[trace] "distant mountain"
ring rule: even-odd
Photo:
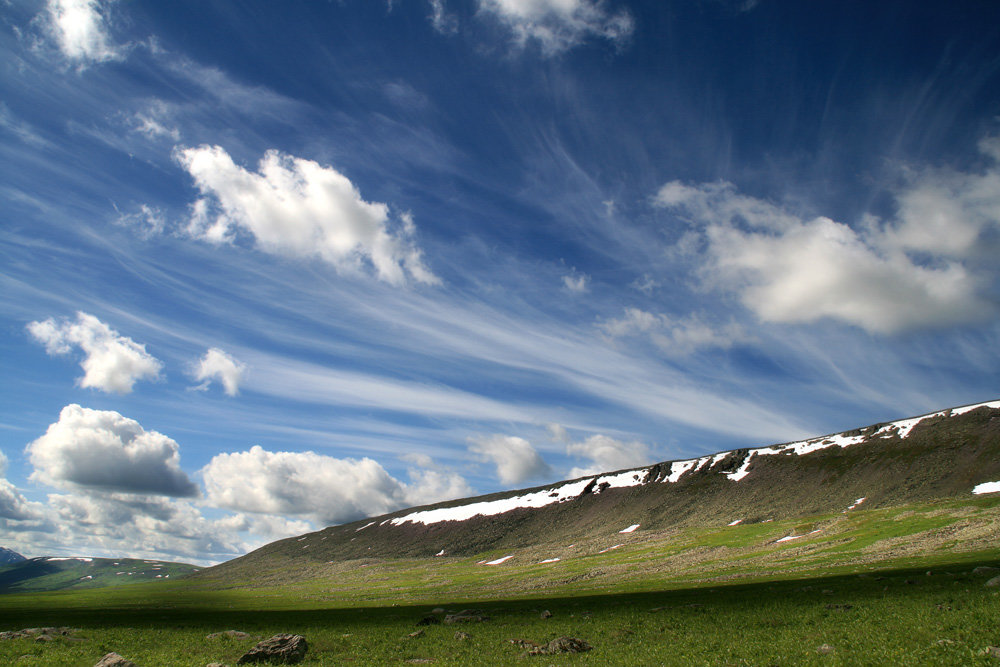
[[[20,562],[26,560],[26,558],[20,554],[4,547],[0,547],[0,566]]]
[[[993,401],[791,443],[745,449],[581,478],[526,490],[506,492],[414,508],[271,543],[251,553],[201,572],[195,577],[242,581],[265,580],[269,571],[287,572],[336,561],[470,555],[542,545],[570,544],[597,535],[651,530],[663,534],[675,528],[744,524],[894,506],[946,498],[973,498],[976,493],[1000,492],[1000,401]]]
[[[187,564],[153,560],[68,557],[37,557],[0,567],[0,593],[22,592],[36,592],[77,588],[94,588],[127,584],[142,581],[152,581],[176,578],[198,571],[197,567]]]

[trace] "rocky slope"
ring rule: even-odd
[[[852,511],[1000,491],[1000,400],[796,442],[720,453],[689,460],[667,462],[518,491],[506,492],[405,510],[272,543],[242,557],[201,572],[197,577],[226,579],[300,563],[478,554],[499,549],[514,549],[543,544],[567,544],[597,533],[668,530],[672,527],[730,525]]]

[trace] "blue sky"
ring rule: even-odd
[[[77,0],[6,1],[0,14],[0,370],[0,543],[28,555],[131,555],[215,563],[277,538],[402,507],[745,446],[775,443],[999,397],[998,257],[1000,239],[1000,8],[987,3],[556,0],[420,0],[258,3]]]

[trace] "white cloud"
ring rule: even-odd
[[[49,426],[45,434],[28,445],[26,451],[35,469],[30,479],[60,487],[174,496],[193,496],[198,494],[198,488],[179,467],[179,447],[175,441],[155,431],[147,431],[137,422],[112,411],[98,411],[71,404],[61,410],[59,420]]]
[[[430,19],[434,28],[441,33],[448,34],[456,32],[458,26],[456,17],[445,10],[444,0],[429,0],[431,11]]]
[[[196,389],[207,389],[208,385],[214,380],[219,382],[223,385],[225,393],[230,396],[238,395],[239,386],[247,367],[219,348],[210,348],[198,363],[194,370],[194,380],[202,383]]]
[[[79,347],[86,355],[81,365],[86,374],[77,382],[82,387],[123,394],[130,393],[135,382],[143,378],[156,379],[163,364],[146,352],[145,346],[137,343],[130,338],[124,337],[94,316],[78,311],[75,322],[64,319],[58,322],[52,318],[29,323],[26,328],[34,338],[46,346],[49,355],[61,355],[70,353],[74,347]]]
[[[980,175],[930,169],[912,178],[909,185],[896,194],[900,209],[894,220],[865,219],[859,230],[822,216],[807,221],[771,203],[738,194],[730,183],[718,183],[695,186],[672,182],[663,186],[654,200],[658,205],[682,212],[704,227],[707,249],[702,274],[708,282],[739,293],[744,304],[764,322],[805,323],[832,317],[874,333],[889,334],[915,329],[969,323],[997,315],[996,305],[982,293],[997,271],[985,258],[996,251],[996,236],[1000,229],[1000,172],[995,165]],[[994,158],[1000,157],[1000,142],[990,138],[981,142],[982,151]]]
[[[567,445],[567,453],[572,456],[590,459],[591,463],[587,466],[575,467],[570,471],[569,476],[573,478],[602,473],[623,469],[642,466],[651,463],[648,448],[644,443],[637,441],[628,442],[617,440],[605,435],[596,434],[580,442],[572,442]]]
[[[33,544],[33,550],[45,553],[65,553],[66,545],[72,545],[73,555],[172,559],[198,564],[230,559],[274,539],[291,535],[301,528],[309,529],[308,524],[289,525],[290,530],[281,530],[281,525],[268,526],[266,522],[252,522],[238,516],[228,516],[213,520],[207,518],[191,502],[126,494],[89,494],[49,494],[48,499],[48,512],[51,528],[48,534],[16,535],[17,539]]]
[[[682,318],[673,318],[664,314],[655,314],[635,308],[626,308],[621,318],[607,320],[599,324],[601,331],[611,340],[638,336],[647,337],[664,353],[670,355],[685,355],[704,348],[727,348],[740,341],[747,339],[742,327],[734,322],[718,327],[706,323],[697,315],[692,315]]]
[[[103,3],[98,0],[49,0],[47,7],[47,27],[64,55],[71,60],[101,62],[121,59],[121,49],[112,44],[107,31],[106,18],[107,7],[112,3]]]
[[[6,479],[0,479],[0,518],[9,521],[24,521],[40,518],[42,506],[38,503],[33,503],[27,500],[11,482]]]
[[[520,484],[530,479],[543,477],[552,473],[552,469],[542,458],[535,448],[526,440],[519,437],[497,434],[489,436],[470,438],[469,451],[477,455],[484,461],[490,461],[495,464],[499,481],[504,484]]]
[[[563,276],[562,280],[565,288],[575,293],[581,294],[587,292],[588,290],[589,277],[584,274],[574,274]]]
[[[262,251],[293,257],[317,257],[342,270],[356,270],[364,259],[371,263],[380,279],[397,286],[412,281],[435,285],[440,280],[424,266],[421,252],[413,242],[415,230],[409,215],[400,215],[394,230],[390,228],[389,208],[386,204],[366,202],[349,179],[332,168],[323,166],[313,161],[268,151],[259,163],[257,172],[250,172],[237,165],[222,147],[203,146],[178,150],[174,156],[193,178],[203,197],[193,207],[189,234],[217,243],[229,241],[239,231],[249,233]]]
[[[522,46],[531,41],[536,41],[544,53],[550,56],[578,45],[591,37],[603,38],[620,45],[631,36],[635,25],[630,14],[624,10],[612,12],[602,0],[479,0],[480,12],[494,15],[514,33],[516,43]]]
[[[180,138],[180,133],[177,128],[168,126],[167,118],[171,113],[168,104],[162,101],[156,101],[148,106],[145,111],[135,113],[132,117],[131,122],[133,129],[151,139],[165,138],[177,143]]]
[[[309,452],[271,452],[255,445],[248,451],[216,455],[201,472],[205,483],[208,501],[215,506],[245,512],[306,516],[322,524],[336,524],[390,512],[414,504],[423,504],[464,495],[469,489],[457,474],[434,474],[430,471],[411,471],[411,484],[406,484],[394,478],[377,462],[371,459],[340,459]]]

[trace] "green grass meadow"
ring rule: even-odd
[[[528,549],[500,566],[483,566],[478,561],[508,554],[483,554],[477,557],[323,563],[282,562],[255,581],[215,580],[208,576],[115,587],[0,596],[0,631],[42,626],[74,627],[73,638],[0,640],[0,665],[91,665],[112,650],[142,666],[199,666],[219,662],[231,665],[259,639],[284,631],[305,635],[310,645],[304,665],[524,665],[1000,665],[989,648],[1000,646],[1000,589],[984,586],[995,573],[973,574],[975,566],[1000,566],[1000,545],[994,539],[998,501],[974,499],[741,526],[690,529],[666,535],[622,535],[620,548],[600,554],[599,544],[565,545],[561,562],[538,564],[552,549]],[[594,647],[587,653],[531,656],[511,639],[543,643],[563,635],[580,638]],[[439,607],[451,612],[469,608],[482,609],[489,621],[418,626],[419,621]],[[206,638],[225,629],[245,631],[255,639]],[[774,540],[786,534],[804,535],[819,528],[817,535],[782,544]]]

